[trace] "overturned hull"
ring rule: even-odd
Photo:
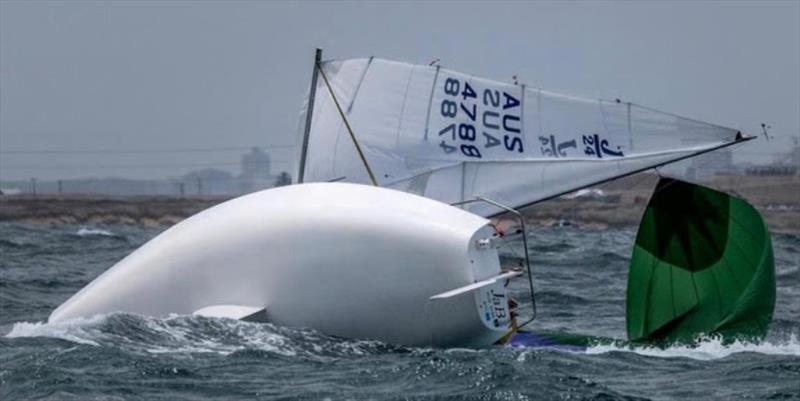
[[[50,322],[114,312],[127,312],[153,316],[176,314],[198,314],[266,321],[280,325],[312,328],[332,335],[373,339],[405,345],[457,345],[480,346],[492,344],[506,333],[510,325],[504,280],[492,280],[501,273],[497,253],[488,240],[495,234],[486,219],[433,200],[393,190],[352,184],[327,183],[290,186],[267,190],[237,198],[201,212],[167,230],[109,269],[52,313]]]

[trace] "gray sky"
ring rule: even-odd
[[[788,150],[800,131],[800,1],[756,2],[489,3],[233,2],[136,2],[18,1],[0,0],[0,179],[98,177],[112,176],[151,178],[174,176],[202,167],[218,167],[237,173],[240,150],[251,146],[295,146],[300,105],[309,84],[314,47],[323,47],[327,59],[374,56],[426,64],[437,57],[445,67],[509,82],[514,73],[530,86],[593,97],[620,98],[679,114],[759,134],[761,121],[770,123],[775,140],[737,149],[736,159],[765,163],[777,153]],[[219,149],[181,153],[64,153],[60,151],[188,149]],[[288,169],[297,152],[292,147],[273,149],[276,170]],[[14,153],[32,150],[56,150],[53,154]]]

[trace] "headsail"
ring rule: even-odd
[[[424,66],[372,58],[324,62],[320,64],[363,149],[380,185],[418,194],[450,203],[483,196],[517,207],[590,185],[729,145],[740,138],[736,130],[672,115],[627,102],[585,99],[480,78],[433,66]],[[324,82],[318,80],[304,176],[305,182],[339,180],[369,184],[369,179]],[[472,212],[487,216],[500,212],[497,208],[483,203],[468,206]]]

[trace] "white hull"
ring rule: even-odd
[[[50,321],[115,312],[126,312],[157,316],[198,313],[237,318],[261,310],[255,317],[285,326],[308,327],[336,336],[374,339],[396,344],[481,346],[492,344],[508,330],[508,312],[502,282],[431,300],[433,296],[498,275],[500,271],[496,250],[490,246],[477,246],[480,239],[491,238],[494,232],[486,219],[436,201],[403,192],[353,184],[329,183],[282,187],[247,195],[208,209],[170,228],[112,267],[52,313]]]

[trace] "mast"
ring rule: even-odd
[[[309,93],[303,139],[301,150],[300,161],[297,179],[297,183],[304,183],[304,178],[305,166],[306,162],[310,131],[311,127],[317,82],[318,74],[318,66],[320,65],[322,54],[322,49],[316,48],[315,59],[313,66],[310,91]]]

